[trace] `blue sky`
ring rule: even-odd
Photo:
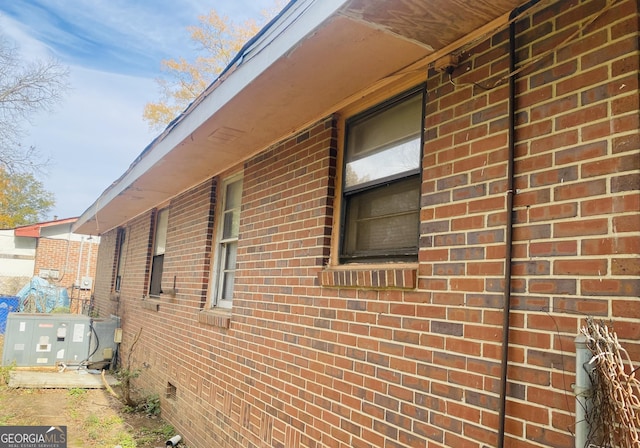
[[[38,114],[26,128],[23,146],[34,146],[53,161],[46,175],[41,177],[46,189],[55,194],[56,204],[48,219],[80,216],[112,182],[119,177],[156,134],[141,118],[145,103],[158,100],[159,92],[155,79],[161,76],[160,63],[162,59],[182,57],[193,59],[196,50],[185,27],[197,24],[197,17],[213,9],[237,22],[259,17],[261,11],[274,5],[274,0],[12,0],[0,2],[0,33],[15,42],[25,60],[54,58],[69,67],[71,88],[54,112]]]

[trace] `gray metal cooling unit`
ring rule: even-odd
[[[2,365],[7,366],[14,364],[19,367],[58,366],[76,366],[84,362],[110,362],[116,350],[117,345],[114,341],[114,334],[119,324],[119,319],[114,317],[107,319],[92,319],[86,315],[64,314],[24,313],[9,313],[7,319],[3,353],[2,358]]]

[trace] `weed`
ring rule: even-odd
[[[135,447],[135,442],[133,438],[121,428],[124,422],[122,418],[117,415],[102,417],[92,413],[87,416],[84,423],[84,429],[88,437],[92,440],[105,440],[105,436],[108,438],[107,443],[111,445],[117,445]]]
[[[172,425],[166,424],[165,424],[157,431],[158,433],[166,438],[169,438],[175,435],[175,429]]]
[[[83,396],[87,393],[86,389],[78,388],[72,388],[68,390],[68,394],[73,397],[79,397]]]
[[[159,416],[161,412],[160,399],[158,394],[151,394],[144,397],[138,401],[134,402],[130,405],[125,405],[122,410],[127,413],[136,413],[140,412],[150,417]]]
[[[138,442],[142,444],[149,444],[159,439],[166,440],[170,438],[175,435],[175,428],[168,424],[164,424],[163,426],[155,429],[149,428],[142,428],[137,438]]]
[[[118,433],[114,438],[118,446],[122,448],[136,448],[138,445],[135,439],[131,435],[124,431]]]
[[[160,399],[158,394],[152,394],[147,396],[142,402],[140,406],[147,416],[156,416],[160,415],[161,409],[160,403]]]
[[[12,372],[16,366],[15,362],[14,361],[11,365],[7,366],[0,366],[0,386],[7,386],[9,383],[11,370]]]

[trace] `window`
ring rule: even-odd
[[[347,121],[344,164],[341,257],[341,262],[368,261],[416,261],[418,252],[423,118],[424,95],[421,88],[406,93],[386,103]]]
[[[155,236],[153,246],[153,252],[149,293],[150,296],[158,296],[162,293],[161,284],[167,233],[168,217],[168,208],[157,211],[155,227]]]
[[[118,228],[117,232],[116,243],[116,273],[114,289],[115,292],[119,292],[121,287],[122,276],[124,268],[124,244],[126,237],[126,232],[125,228]]]
[[[219,210],[219,217],[217,221],[216,254],[216,261],[213,282],[213,296],[212,305],[224,308],[230,308],[232,303],[236,266],[240,218],[240,213],[242,193],[242,178],[234,177],[229,179],[222,184],[221,206]]]

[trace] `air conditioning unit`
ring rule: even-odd
[[[47,314],[9,313],[7,320],[3,354],[2,359],[2,365],[7,366],[14,364],[18,366],[54,366],[58,363],[79,363],[86,359],[88,354],[91,335],[91,321],[89,316],[65,314]]]

